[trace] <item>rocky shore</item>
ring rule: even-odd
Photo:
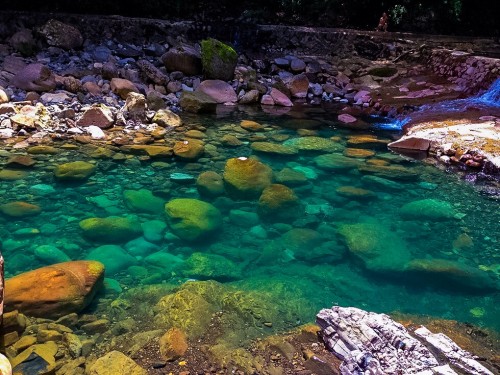
[[[303,317],[316,313],[303,295],[283,283],[255,281],[254,290],[240,280],[246,264],[284,264],[325,259],[336,264],[349,256],[366,272],[400,278],[426,278],[483,293],[499,290],[496,264],[470,266],[451,257],[457,252],[474,246],[462,219],[466,215],[443,199],[418,199],[398,206],[397,215],[410,222],[411,232],[430,232],[434,224],[461,231],[442,234],[454,238],[452,250],[433,260],[411,253],[406,239],[374,220],[328,227],[330,200],[344,216],[376,199],[389,201],[389,195],[349,185],[334,186],[304,206],[293,189],[310,196],[317,176],[312,166],[331,174],[352,170],[374,190],[400,191],[421,177],[390,155],[364,162],[376,154],[365,145],[386,149],[390,140],[366,133],[342,137],[320,138],[315,131],[322,126],[369,132],[378,117],[391,122],[414,115],[406,136],[390,145],[395,149],[411,149],[434,155],[443,163],[494,176],[498,171],[498,112],[486,114],[474,103],[467,119],[425,122],[418,109],[422,104],[480,94],[498,78],[499,60],[459,59],[453,72],[439,69],[452,51],[435,52],[410,44],[403,49],[378,48],[378,43],[359,43],[358,50],[314,56],[289,52],[274,46],[272,55],[238,50],[215,39],[193,40],[181,34],[166,39],[154,31],[142,42],[120,41],[112,29],[99,30],[103,39],[84,33],[92,29],[51,19],[33,27],[0,28],[0,181],[13,183],[0,205],[4,240],[0,244],[18,267],[34,260],[48,265],[7,279],[6,286],[3,344],[15,374],[97,375],[118,374],[352,374],[373,367],[374,373],[393,373],[383,366],[395,360],[405,372],[454,374],[448,363],[472,374],[492,374],[480,364],[498,370],[498,341],[492,333],[450,322],[462,336],[484,345],[481,363],[446,339],[421,329],[422,343],[389,318],[355,309],[336,308],[319,314],[319,327],[303,324]],[[55,188],[46,183],[23,182],[35,164],[48,174],[41,178],[76,188],[71,194],[98,208],[99,215],[63,201],[71,207],[60,215],[32,201],[32,196],[58,200]],[[218,147],[231,150],[244,145],[257,154],[287,158],[302,153],[312,158],[308,167],[289,163],[275,171],[255,157],[223,154]],[[113,164],[132,167],[125,172],[134,176],[134,168],[146,162],[168,177],[168,184],[149,169],[117,193],[111,189],[123,175],[114,176],[104,190],[94,175],[98,170],[102,181],[112,176]],[[278,126],[250,120],[257,110],[276,116],[288,115],[287,125],[303,138],[270,132]],[[198,121],[196,114],[223,115],[234,110],[248,115],[247,119],[217,128]],[[197,248],[229,222],[236,226],[231,245],[213,245],[207,253]],[[69,230],[64,235],[77,238],[72,243],[30,244],[37,235],[59,236],[52,218]],[[332,120],[324,122],[304,116],[303,109],[326,108]],[[423,346],[435,343],[445,356],[451,353],[446,363]],[[16,223],[40,215],[48,222],[28,227]],[[422,180],[417,187],[429,192],[437,185]],[[164,173],[177,161],[183,165],[182,172]],[[402,346],[416,349],[399,363]],[[28,185],[30,191],[17,200],[9,199]],[[240,243],[258,245],[241,255]],[[471,308],[471,315],[482,318],[484,310]],[[473,352],[479,349],[468,342],[464,349]],[[149,189],[140,184],[141,179],[153,182]],[[237,201],[242,198],[254,200],[253,205]],[[174,255],[169,247],[172,242],[178,247]],[[212,169],[193,175],[208,165]],[[333,235],[346,243],[340,247]],[[29,245],[30,257],[22,253]],[[360,286],[356,293],[367,294]]]

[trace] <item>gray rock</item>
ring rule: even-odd
[[[83,38],[79,30],[72,26],[61,22],[56,20],[50,19],[45,25],[41,27],[40,32],[45,38],[48,45],[58,47],[65,49],[76,49],[82,46],[83,42]]]
[[[168,76],[160,70],[147,60],[139,60],[136,64],[140,70],[143,75],[156,84],[161,85],[166,85],[169,81]]]
[[[201,58],[200,54],[194,47],[185,45],[180,47],[174,48],[162,55],[161,60],[167,69],[167,70],[171,72],[175,71],[179,71],[187,75],[196,75],[201,74],[202,69]]]
[[[53,90],[56,86],[55,76],[49,68],[39,63],[33,63],[35,64],[30,64],[21,69],[12,79],[11,83],[18,88],[28,91],[36,91],[41,92]]]

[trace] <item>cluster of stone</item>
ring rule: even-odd
[[[321,310],[317,316],[317,322],[320,326],[322,338],[331,351],[343,361],[340,368],[343,375],[366,373],[380,375],[385,374],[408,373],[424,375],[437,374],[448,375],[457,374],[451,366],[455,366],[467,374],[482,375],[492,375],[493,373],[482,365],[469,353],[459,348],[457,344],[443,334],[434,335],[424,327],[415,331],[416,335],[423,338],[432,345],[434,350],[444,356],[445,360],[438,359],[421,341],[411,336],[403,326],[384,314],[378,314],[351,307],[346,308],[335,306],[330,309]]]
[[[487,89],[500,75],[500,60],[497,58],[492,58],[480,56],[476,56],[470,53],[461,51],[455,51],[444,49],[436,49],[431,52],[428,62],[433,71],[440,75],[448,78],[459,86],[463,91],[470,92],[476,92],[482,89]]]

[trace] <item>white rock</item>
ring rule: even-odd
[[[0,129],[0,138],[3,139],[7,139],[12,137],[14,132],[14,130],[9,128],[4,128],[6,129]]]
[[[93,139],[105,139],[106,137],[106,136],[102,129],[97,126],[93,125],[92,125],[85,127],[86,132],[90,134]]]

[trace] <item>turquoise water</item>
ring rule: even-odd
[[[466,321],[500,330],[498,294],[500,269],[499,236],[499,205],[491,186],[481,191],[458,175],[419,161],[411,160],[388,151],[386,143],[399,135],[378,130],[358,132],[337,128],[332,116],[318,108],[281,114],[231,111],[217,116],[185,118],[185,123],[205,133],[205,154],[194,163],[169,158],[150,160],[134,156],[125,161],[108,158],[91,159],[91,145],[81,145],[78,150],[62,150],[56,155],[33,155],[38,164],[21,180],[0,182],[1,202],[24,201],[39,205],[42,211],[39,215],[17,219],[2,217],[0,223],[7,277],[65,259],[86,259],[97,248],[107,266],[107,277],[117,281],[123,290],[143,284],[174,283],[211,278],[249,290],[268,290],[272,295],[278,282],[281,289],[276,298],[286,295],[297,296],[304,306],[298,306],[297,323],[314,320],[313,311],[336,304],[354,306],[379,312],[397,311]],[[203,170],[221,173],[228,158],[253,156],[271,167],[277,177],[294,170],[293,178],[283,182],[295,192],[299,202],[292,215],[258,217],[258,199],[233,199],[226,194],[214,198],[200,197],[194,181]],[[173,198],[195,198],[211,202],[223,215],[222,227],[210,236],[194,243],[178,239],[169,228],[161,229],[166,218],[161,206]],[[155,229],[147,240],[140,236],[127,243],[87,240],[78,223],[88,217],[126,216]],[[52,166],[74,160],[97,162],[97,172],[81,185],[54,181]],[[123,191],[147,189],[160,199],[158,213],[144,213],[125,205]],[[250,144],[256,140],[288,145],[297,151],[291,155],[266,154],[252,151]],[[185,262],[193,253],[216,254],[204,258],[204,267],[187,270]],[[265,131],[253,133],[242,129],[239,124],[243,119],[256,121],[265,126]],[[304,150],[302,145],[307,135],[329,140],[320,146],[318,138],[313,142],[315,150]],[[243,142],[238,147],[221,143],[224,135],[235,135]],[[174,172],[192,176],[181,181],[171,178]],[[182,132],[173,132],[168,136],[182,139]],[[103,250],[102,245],[114,245]]]

